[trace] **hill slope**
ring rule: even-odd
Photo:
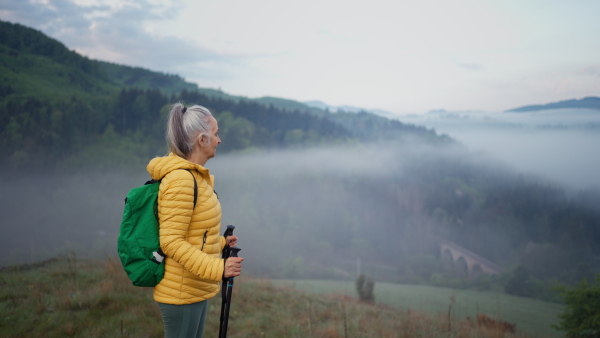
[[[362,114],[359,119],[349,115],[331,114],[295,101],[273,98],[251,99],[233,96],[215,89],[201,89],[178,76],[88,59],[68,49],[61,43],[25,26],[0,21],[0,141],[0,155],[8,159],[6,165],[12,169],[29,170],[43,163],[47,168],[58,162],[70,167],[77,167],[81,158],[92,159],[103,161],[109,148],[116,160],[108,164],[112,166],[125,162],[132,163],[131,155],[147,158],[163,152],[163,137],[167,105],[181,100],[187,104],[199,103],[211,108],[222,125],[226,141],[220,149],[225,152],[253,147],[279,148],[403,137],[408,134],[434,142],[448,142],[448,138],[438,137],[432,131],[387,120],[371,114]],[[115,143],[125,144],[122,154],[115,153]]]
[[[93,60],[73,52],[60,42],[47,36],[36,30],[17,24],[0,21],[1,70],[0,75],[6,88],[13,93],[35,93],[40,96],[53,95],[66,95],[74,93],[79,95],[83,93],[98,94],[114,94],[122,87],[134,87],[144,89],[160,89],[168,93],[177,93],[184,89],[191,90],[198,90],[197,85],[185,82],[180,76],[150,71],[142,68],[119,65],[111,63]]]
[[[593,109],[600,110],[600,97],[584,97],[586,98],[568,100],[551,103],[540,105],[532,105],[511,109],[506,112],[524,112],[546,110],[555,109],[574,108]]]

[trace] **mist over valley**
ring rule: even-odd
[[[366,273],[377,281],[439,285],[457,287],[476,285],[483,287],[504,283],[515,266],[524,265],[540,283],[552,277],[571,283],[598,270],[598,228],[600,195],[597,190],[583,190],[573,194],[538,177],[521,173],[497,161],[458,145],[438,147],[420,143],[401,142],[282,150],[256,150],[240,153],[219,154],[206,165],[216,177],[216,189],[223,207],[223,225],[235,224],[247,274],[258,277],[279,278],[314,278],[354,280],[358,273]],[[32,262],[67,253],[104,258],[115,257],[120,218],[128,190],[145,182],[148,177],[141,163],[137,171],[115,170],[100,172],[89,167],[70,175],[30,175],[19,177],[5,185],[1,203],[3,231],[1,242],[3,265]],[[453,242],[502,266],[504,273],[493,278],[484,274],[470,277],[466,268],[445,260],[440,250],[440,239]]]
[[[534,175],[539,175],[574,190],[600,186],[600,175],[598,171],[600,159],[596,154],[600,145],[600,109],[563,108],[522,112],[447,111],[437,110],[421,115],[410,115],[398,117],[400,121],[424,126],[435,129],[439,133],[446,134],[469,147],[473,151],[479,151],[519,171]]]

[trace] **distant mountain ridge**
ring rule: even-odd
[[[359,107],[352,106],[346,105],[337,106],[329,105],[324,102],[317,100],[309,101],[302,102],[307,106],[324,110],[335,113],[338,112],[357,113],[364,112],[369,113],[388,118],[398,118],[394,113],[380,109],[367,109]]]
[[[546,110],[555,109],[576,108],[589,109],[593,109],[600,110],[600,97],[586,97],[581,99],[575,99],[567,100],[551,103],[540,105],[532,105],[520,107],[508,110],[505,112],[524,112]]]

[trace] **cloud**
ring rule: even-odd
[[[592,95],[598,91],[600,73],[597,61],[600,49],[594,41],[599,21],[593,18],[597,4],[576,5],[562,4],[549,6],[513,0],[501,3],[460,0],[450,4],[440,0],[411,1],[394,4],[381,0],[364,5],[349,4],[341,0],[297,2],[228,0],[224,1],[161,0],[1,0],[0,18],[36,28],[88,57],[177,74],[204,87],[221,87],[229,93],[246,96],[279,96],[303,101],[317,99],[340,105],[379,107],[397,113],[425,112],[432,108],[497,110],[539,102],[547,102]],[[532,20],[530,13],[540,14]]]
[[[134,1],[100,2],[96,1],[92,4],[80,4],[72,0],[57,0],[37,1],[9,0],[1,5],[0,14],[2,19],[20,23],[40,30],[51,37],[60,41],[70,48],[88,57],[95,59],[179,74],[187,78],[218,77],[229,77],[226,69],[230,69],[221,65],[240,63],[240,58],[235,55],[222,53],[203,46],[196,42],[186,40],[173,36],[165,36],[152,30],[153,24],[160,21],[168,22],[178,16],[180,1],[158,2],[147,0]]]
[[[596,64],[597,65],[591,65],[578,69],[577,74],[578,75],[596,77],[600,77],[600,65]]]
[[[72,30],[81,32],[89,27],[90,23],[85,14],[94,11],[108,10],[109,6],[80,6],[69,0],[50,0],[46,1],[24,0],[6,0],[1,6],[0,12],[2,15],[2,19],[15,22],[38,29],[53,37],[57,38],[65,32]]]
[[[483,68],[481,64],[475,63],[458,63],[458,66],[469,71],[478,71],[482,69]]]

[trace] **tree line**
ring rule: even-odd
[[[88,158],[101,147],[112,147],[113,154],[98,159],[99,164],[113,165],[120,162],[129,162],[128,156],[143,158],[164,152],[164,128],[169,104],[181,102],[187,105],[198,104],[208,107],[218,119],[226,141],[220,149],[224,152],[253,148],[279,148],[380,140],[413,135],[433,142],[447,139],[436,135],[434,131],[393,121],[370,114],[332,114],[312,109],[298,102],[288,105],[277,99],[252,99],[231,96],[216,90],[201,89],[178,76],[88,59],[70,50],[60,42],[48,37],[36,30],[17,24],[0,21],[0,121],[0,155],[7,160],[3,167],[18,172],[30,171],[41,166],[48,170],[56,166],[75,168],[79,165],[77,158]],[[116,140],[129,146],[114,148]],[[135,154],[120,153],[119,149],[127,149]]]

